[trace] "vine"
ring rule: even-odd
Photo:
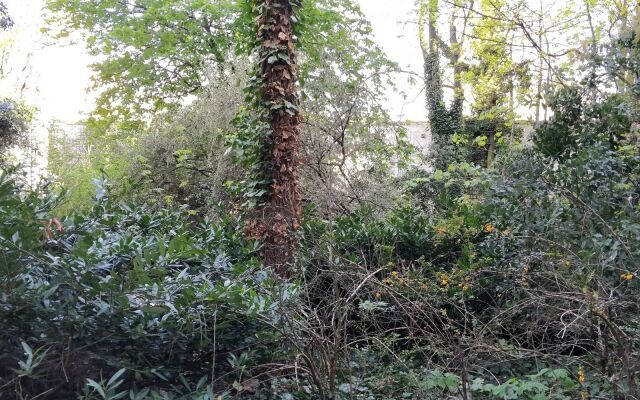
[[[235,121],[237,131],[231,138],[234,159],[244,167],[246,172],[245,179],[233,186],[245,199],[244,207],[252,211],[244,229],[246,236],[263,242],[262,257],[265,263],[286,275],[285,266],[291,259],[297,242],[295,232],[300,226],[301,200],[297,170],[300,162],[298,154],[301,119],[297,91],[295,84],[296,74],[295,35],[292,27],[296,21],[294,7],[300,7],[300,1],[278,0],[257,0],[250,3],[251,21],[257,21],[257,32],[252,48],[256,62],[245,89],[247,107],[240,111]]]

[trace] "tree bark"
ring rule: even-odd
[[[298,109],[299,101],[296,86],[296,61],[295,44],[293,32],[294,12],[291,0],[259,0],[257,9],[260,14],[258,21],[258,41],[261,47],[259,52],[262,83],[261,97],[266,110],[265,117],[268,121],[271,131],[265,140],[263,150],[263,164],[264,174],[269,183],[266,203],[258,207],[247,224],[246,231],[249,237],[261,240],[263,244],[261,255],[264,263],[275,270],[280,276],[287,277],[291,274],[288,265],[292,261],[295,248],[298,243],[295,231],[300,228],[301,208],[301,198],[298,175],[301,116]]]

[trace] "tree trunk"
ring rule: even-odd
[[[495,154],[496,141],[495,140],[495,132],[491,131],[488,134],[488,147],[486,163],[486,168],[490,168],[493,162],[493,161]]]
[[[430,152],[433,166],[438,169],[445,169],[448,164],[455,161],[456,148],[452,141],[453,134],[459,131],[462,125],[462,114],[464,99],[464,93],[462,85],[461,50],[463,44],[459,43],[456,25],[457,16],[454,9],[450,25],[449,44],[445,44],[439,35],[437,29],[437,21],[439,13],[439,0],[422,0],[419,4],[419,36],[423,58],[426,100],[429,117],[429,123],[432,140]],[[453,69],[454,81],[454,88],[453,99],[449,107],[445,104],[443,91],[442,72],[440,62],[441,52],[448,58]]]
[[[261,46],[259,51],[262,86],[261,95],[271,133],[266,137],[263,148],[263,162],[264,174],[269,183],[266,203],[256,210],[247,225],[247,233],[249,237],[261,240],[263,244],[261,255],[264,263],[275,270],[281,277],[289,277],[288,263],[292,260],[297,241],[295,231],[300,227],[301,207],[301,198],[298,175],[301,116],[298,109],[299,101],[295,83],[296,79],[296,58],[292,27],[294,11],[290,0],[260,0],[257,9],[259,13],[257,38]]]
[[[538,127],[540,120],[540,114],[542,98],[543,71],[544,65],[544,60],[541,54],[539,52],[538,56],[539,60],[537,85],[536,94],[535,119],[534,127]],[[541,0],[540,5],[538,25],[538,43],[542,46],[543,19],[544,7],[542,0]]]
[[[450,62],[453,68],[453,101],[450,108],[451,118],[454,124],[461,125],[464,100],[464,91],[462,85],[462,67],[461,62],[462,48],[462,44],[459,42],[457,28],[456,28],[458,16],[457,15],[456,9],[454,9],[450,23],[450,47],[451,49]]]

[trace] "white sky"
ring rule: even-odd
[[[398,63],[402,69],[422,76],[423,65],[416,24],[406,22],[415,20],[415,0],[358,0],[363,11],[371,23],[376,41],[383,49],[391,60]],[[396,118],[421,121],[426,119],[425,100],[421,85],[411,85],[407,83],[408,74],[395,81],[398,89],[406,94],[406,99],[397,94],[390,94],[387,103],[388,108]]]
[[[9,51],[10,60],[9,69],[0,86],[1,95],[10,95],[15,98],[23,98],[28,104],[38,108],[40,121],[55,118],[66,121],[75,121],[92,108],[91,96],[87,95],[86,91],[91,74],[88,65],[91,60],[82,47],[77,45],[68,47],[46,46],[40,30],[44,23],[42,15],[43,0],[4,0],[9,10],[10,15],[16,24],[13,36],[15,41]],[[20,88],[26,81],[26,88],[21,97]]]
[[[16,25],[15,43],[11,48],[11,67],[0,84],[0,96],[21,97],[29,104],[38,107],[40,120],[58,119],[68,122],[74,122],[83,118],[93,107],[92,94],[86,92],[90,83],[91,71],[88,66],[91,62],[91,58],[81,45],[61,47],[45,45],[40,29],[43,25],[42,9],[45,0],[4,0]],[[403,21],[411,19],[414,0],[394,0],[391,8],[389,0],[358,0],[363,10],[372,24],[376,40],[388,54],[390,59],[400,64],[404,68],[419,74],[421,70],[421,58],[415,27],[411,25],[403,25]],[[408,85],[404,77],[399,77],[397,84],[399,88],[407,94],[406,100],[399,94],[390,93],[386,101],[388,107],[394,117],[404,119],[425,120],[424,101],[419,87]],[[20,87],[27,81],[26,89],[21,93]]]

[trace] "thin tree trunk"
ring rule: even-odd
[[[442,83],[440,80],[439,54],[438,50],[436,25],[438,2],[437,0],[423,0],[420,5],[419,16],[419,35],[421,48],[423,56],[427,106],[431,118],[437,112],[438,108],[443,106],[443,94]],[[425,34],[425,25],[427,28],[427,34]]]
[[[495,154],[495,149],[496,145],[495,140],[495,132],[492,131],[488,133],[488,147],[486,163],[486,167],[488,168],[492,165]]]
[[[548,65],[546,77],[546,81],[547,87],[551,87],[551,78],[552,70],[551,65],[549,62]],[[548,121],[548,104],[545,103],[544,108],[544,121]],[[548,55],[550,51],[550,47],[549,42],[547,38],[545,38],[546,46],[546,51]]]
[[[543,62],[542,57],[540,57],[539,64],[538,76],[537,85],[536,95],[535,118],[535,127],[539,126],[540,120],[540,115],[542,96],[543,72]]]
[[[458,34],[456,26],[457,22],[457,14],[456,9],[453,10],[450,26],[450,36],[451,58],[450,60],[453,67],[453,101],[451,106],[452,120],[457,121],[458,124],[462,119],[462,115],[464,99],[464,93],[462,85],[462,71],[461,60],[462,49],[461,44],[458,39]]]
[[[542,55],[538,52],[539,63],[538,70],[538,76],[536,92],[535,120],[535,127],[537,127],[540,122],[540,113],[542,97],[543,71],[544,65],[544,61]],[[543,7],[543,3],[544,2],[540,1],[540,5],[538,25],[539,32],[538,33],[538,43],[542,45],[543,19],[543,15],[544,11]]]

